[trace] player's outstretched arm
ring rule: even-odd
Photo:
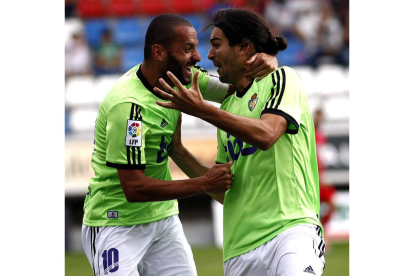
[[[233,175],[231,172],[230,167],[233,162],[215,165],[210,169],[201,177],[191,179],[171,181],[151,178],[145,175],[143,170],[134,170],[118,169],[118,173],[122,188],[128,202],[141,202],[162,201],[188,197],[201,192],[221,193],[231,188],[233,181]]]
[[[267,150],[285,133],[288,125],[287,121],[283,116],[272,114],[263,114],[260,119],[249,118],[233,114],[213,106],[204,101],[198,88],[197,73],[193,77],[193,83],[190,89],[185,88],[171,72],[167,72],[167,74],[177,88],[177,91],[170,87],[164,80],[160,79],[160,83],[164,88],[166,92],[154,87],[154,92],[172,102],[163,102],[155,101],[159,105],[168,108],[176,109],[193,116],[198,117],[225,131],[231,135],[245,142],[262,150]]]

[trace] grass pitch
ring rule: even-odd
[[[213,247],[205,248],[196,248],[192,248],[198,273],[198,276],[223,276],[222,257],[222,250]],[[323,276],[349,276],[349,242],[344,243],[331,243],[330,252],[325,257],[326,265]],[[84,253],[65,253],[65,276],[94,276],[91,268]]]

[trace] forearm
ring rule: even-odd
[[[169,181],[156,179],[145,176],[138,182],[131,181],[122,184],[128,202],[142,202],[161,201],[177,199],[191,196],[205,191],[205,183],[206,179],[202,177],[184,180]]]
[[[180,144],[181,145],[174,145],[173,149],[170,154],[170,156],[177,166],[190,178],[192,178],[199,177],[205,174],[209,169],[210,168],[206,166],[200,162],[185,148]]]
[[[203,175],[207,172],[209,168],[203,164],[198,161],[187,149],[181,145],[179,146],[175,146],[175,150],[171,152],[170,156],[177,165],[189,178],[193,178],[198,177]],[[222,204],[223,204],[224,198],[225,193],[217,194],[210,193],[206,192],[208,195]]]
[[[262,120],[235,115],[210,105],[205,105],[196,116],[221,129],[231,135],[241,140],[246,143],[256,147],[262,150],[266,150],[274,143],[272,133],[274,132],[267,123]]]
[[[198,161],[188,150],[181,145],[179,146],[175,145],[174,150],[171,152],[170,156],[177,165],[188,177],[193,178],[198,177],[203,175],[207,172],[209,168],[203,164]],[[223,204],[225,193],[216,194],[205,192],[211,197],[222,204]]]

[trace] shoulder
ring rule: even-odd
[[[302,82],[302,81],[297,71],[290,67],[284,66],[279,68],[272,73],[264,79],[262,80],[266,79],[268,83],[270,83],[274,86],[279,86],[279,84],[282,88],[286,86],[286,85],[290,87],[300,87]]]
[[[200,72],[208,74],[208,71],[196,64],[197,65],[193,65],[195,66],[191,69],[193,74],[197,71],[201,71]]]

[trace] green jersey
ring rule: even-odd
[[[318,218],[319,214],[319,187],[314,128],[306,94],[299,76],[292,68],[282,67],[265,78],[258,82],[253,81],[242,93],[238,91],[222,103],[221,109],[241,116],[259,119],[262,114],[269,113],[283,116],[288,122],[288,129],[271,148],[265,151],[260,150],[218,129],[218,142],[217,163],[224,163],[234,160],[232,171],[235,175],[232,188],[226,192],[224,203],[223,223],[224,227],[223,245],[224,253],[224,261],[252,250],[272,239],[284,230],[304,222],[321,226]]]
[[[179,213],[177,200],[137,203],[131,203],[127,201],[119,180],[117,169],[136,169],[145,170],[144,174],[152,178],[166,180],[172,180],[168,164],[168,154],[179,115],[179,111],[158,106],[155,102],[164,100],[153,92],[153,88],[144,77],[140,69],[140,65],[137,65],[122,76],[116,83],[102,102],[96,119],[94,149],[92,157],[92,165],[95,175],[90,181],[84,205],[84,213],[83,224],[90,226],[126,226],[153,222]],[[200,91],[206,91],[210,76],[202,68],[199,77]],[[193,73],[198,69],[193,68]]]

